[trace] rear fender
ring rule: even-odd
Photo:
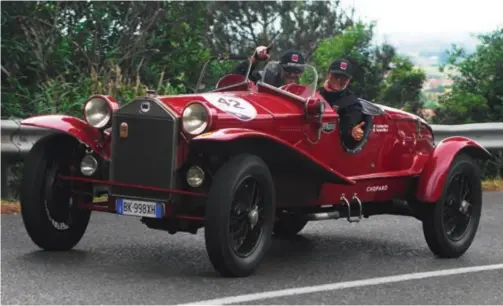
[[[427,202],[432,203],[436,202],[441,198],[449,169],[455,157],[462,153],[466,153],[474,159],[487,160],[491,158],[492,154],[475,141],[465,137],[456,136],[444,139],[436,146],[430,158],[426,163],[420,176],[416,193],[416,199],[422,202]]]
[[[281,139],[271,135],[247,129],[235,128],[228,128],[202,134],[192,139],[189,146],[197,150],[213,149],[221,147],[219,144],[235,150],[243,150],[243,148],[253,148],[254,153],[260,156],[264,156],[268,154],[272,156],[271,152],[275,152],[276,157],[281,156],[281,159],[290,161],[293,167],[301,167],[310,174],[314,175],[327,182],[348,185],[355,184],[354,181],[339,173],[321,161],[312,156],[308,153],[300,149],[295,147]]]
[[[102,157],[108,160],[109,158],[109,146],[106,145],[105,136],[100,130],[90,126],[87,122],[75,117],[63,115],[43,115],[41,116],[37,116],[22,120],[21,125],[38,127],[68,134],[85,144],[91,148]]]

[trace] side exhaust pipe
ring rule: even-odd
[[[340,215],[338,211],[332,211],[328,212],[323,212],[307,214],[306,217],[307,220],[314,221],[325,220],[332,219],[336,219],[340,218]]]

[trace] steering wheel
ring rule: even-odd
[[[345,142],[345,138],[343,134],[341,129],[339,129],[341,137],[341,141],[343,149],[348,153],[351,154],[355,154],[359,152],[363,149],[369,138],[369,135],[372,130],[373,126],[373,116],[369,114],[363,113],[363,122],[365,122],[362,140],[358,141],[353,140],[351,144],[349,144]]]

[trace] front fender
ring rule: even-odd
[[[442,195],[449,168],[455,157],[461,153],[465,153],[472,157],[472,158],[486,160],[492,157],[492,154],[479,144],[473,140],[465,137],[456,136],[443,139],[435,148],[431,156],[425,165],[419,179],[418,187],[416,193],[416,197],[419,201],[432,203],[438,201]]]
[[[292,160],[299,161],[311,172],[316,175],[320,175],[325,180],[332,183],[350,185],[356,182],[352,180],[333,169],[307,152],[298,148],[283,140],[272,135],[257,131],[241,128],[228,128],[209,132],[194,137],[191,141],[190,146],[196,146],[205,143],[226,142],[230,143],[237,140],[262,140],[264,141],[256,144],[257,146],[264,145],[271,145],[276,146],[285,152],[284,156],[290,156]],[[261,150],[257,150],[259,153]]]
[[[109,158],[109,152],[108,147],[105,142],[104,136],[101,131],[91,126],[86,122],[78,118],[65,115],[44,115],[40,116],[37,116],[25,119],[21,121],[21,125],[31,126],[53,130],[58,132],[62,132],[70,135],[77,139],[91,148],[99,155],[108,160]]]

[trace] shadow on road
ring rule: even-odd
[[[53,272],[64,273],[81,273],[81,275],[101,273],[126,277],[134,275],[136,279],[144,277],[152,278],[189,277],[221,278],[212,268],[204,248],[204,244],[187,246],[180,243],[174,243],[166,244],[161,242],[155,245],[151,243],[145,245],[134,243],[127,245],[115,244],[87,250],[77,249],[67,252],[56,252],[34,251],[17,258],[24,265]],[[274,238],[272,247],[268,253],[264,262],[255,277],[281,277],[301,271],[337,271],[358,267],[371,269],[374,264],[394,262],[403,264],[412,263],[418,258],[430,260],[434,259],[426,245],[419,245],[412,243],[402,243],[391,240],[381,239],[367,239],[359,236],[337,235],[323,235],[309,233],[288,239]],[[459,264],[464,260],[460,259]]]

